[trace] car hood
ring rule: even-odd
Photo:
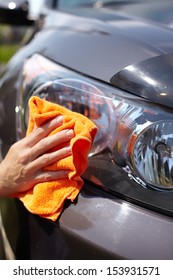
[[[133,39],[144,43],[156,50],[160,50],[163,54],[151,58],[145,59],[134,64],[129,65],[122,70],[121,70],[112,77],[110,81],[115,86],[136,95],[147,99],[158,104],[168,106],[173,108],[173,86],[172,71],[173,73],[173,50],[172,39],[173,29],[171,29],[166,26],[150,20],[144,19],[140,19],[136,17],[127,16],[123,15],[121,19],[108,20],[108,24],[114,26],[117,30],[121,30],[123,34]]]
[[[64,12],[53,11],[51,10],[45,18],[45,21],[41,32],[38,32],[31,42],[14,57],[10,64],[16,61],[16,63],[37,52],[58,63],[68,68],[90,77],[113,85],[134,94],[166,106],[173,106],[173,100],[171,74],[173,67],[172,57],[173,51],[173,29],[169,28],[165,25],[159,24],[150,20],[141,19],[117,12],[113,10],[100,9],[96,10],[88,9],[75,10],[73,14]]]
[[[165,54],[167,55],[162,55],[152,58],[143,61],[129,66],[115,74],[111,79],[110,82],[115,86],[131,93],[147,99],[154,102],[158,103],[158,104],[167,106],[173,108],[173,81],[172,77],[173,69],[173,54]]]
[[[173,105],[172,84],[173,84],[171,74],[173,70],[173,61],[172,57],[173,49],[173,29],[166,26],[147,19],[142,19],[115,11],[111,11],[106,9],[100,9],[96,10],[87,8],[75,11],[73,16],[61,15],[51,14],[47,26],[49,26],[48,32],[50,33],[50,25],[56,22],[58,27],[56,31],[51,31],[53,35],[47,35],[47,44],[53,42],[52,46],[46,48],[49,53],[48,56],[62,64],[81,73],[112,84],[117,87],[134,94],[166,106],[171,106],[170,101]],[[54,47],[56,44],[58,47],[55,54]],[[57,37],[56,32],[61,34]]]

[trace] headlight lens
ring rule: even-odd
[[[173,129],[173,122],[169,121],[161,121],[153,123],[139,133],[133,147],[131,157],[132,164],[136,170],[139,174],[141,176],[150,184],[156,187],[160,188],[164,188],[171,189],[173,185],[173,133],[172,135]]]
[[[21,92],[19,96],[17,107],[17,116],[18,130],[20,134],[25,132],[28,118],[28,109],[26,105],[28,100],[31,95],[37,95],[42,98],[56,103],[83,114],[91,119],[98,126],[98,132],[90,155],[95,155],[108,149],[111,154],[112,159],[128,173],[128,176],[133,178],[143,186],[160,190],[173,190],[173,131],[172,112],[167,111],[160,108],[131,95],[112,87],[82,76],[53,63],[39,55],[33,55],[25,64],[23,75],[23,84]],[[33,69],[37,70],[33,76]]]
[[[78,112],[86,116],[92,120],[96,124],[98,128],[98,132],[95,138],[90,155],[97,153],[103,150],[107,147],[113,147],[115,142],[115,138],[111,134],[116,135],[116,128],[117,130],[115,115],[113,114],[114,110],[112,102],[108,100],[105,100],[103,93],[99,88],[88,82],[72,78],[66,78],[53,81],[42,85],[35,90],[33,94],[39,96],[39,97],[61,105],[73,111]]]

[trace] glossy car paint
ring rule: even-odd
[[[125,177],[123,172],[116,165],[110,170],[106,169],[104,156],[91,159],[90,165],[84,178],[86,178],[85,185],[75,204],[68,205],[59,220],[55,223],[49,221],[28,213],[24,207],[18,200],[4,199],[1,203],[3,221],[10,243],[15,254],[18,259],[109,259],[173,259],[172,233],[173,229],[172,193],[161,193],[143,189],[136,183]],[[157,85],[154,92],[151,84],[146,84],[139,73],[146,70],[147,65],[156,65],[156,69],[162,64],[166,70],[171,68],[173,45],[173,33],[171,29],[153,22],[135,19],[126,15],[120,17],[116,12],[103,9],[94,10],[95,15],[93,19],[93,9],[85,9],[82,16],[82,9],[79,17],[68,13],[46,9],[48,15],[44,20],[42,31],[37,33],[28,44],[21,49],[13,58],[8,65],[6,71],[0,81],[0,118],[1,152],[3,157],[12,143],[16,141],[15,111],[17,90],[19,85],[19,75],[25,58],[35,53],[39,53],[56,62],[83,75],[103,82],[128,91],[154,103],[161,103],[158,95],[164,86],[165,80],[159,78],[151,66],[149,71]],[[102,187],[90,183],[88,179],[91,174],[97,175],[99,172],[103,172],[102,181]],[[167,81],[170,90],[163,104],[170,107],[171,95],[171,76],[168,71]],[[134,32],[139,29],[139,22],[142,27],[143,37]],[[133,76],[129,70],[129,65],[136,69]],[[111,172],[115,174],[113,179],[109,180]],[[120,193],[119,189],[123,186],[124,194]],[[124,28],[125,24],[132,29]],[[149,94],[151,89],[154,94]]]
[[[146,60],[127,67],[121,71],[120,71],[111,78],[111,83],[115,86],[127,91],[127,90],[132,93],[159,104],[164,105],[170,108],[173,108],[173,97],[172,93],[173,85],[172,73],[173,57],[172,53],[170,54],[165,54],[152,58]]]

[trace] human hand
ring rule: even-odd
[[[48,181],[65,178],[67,177],[69,172],[68,170],[50,171],[44,171],[43,168],[67,156],[71,155],[70,139],[74,137],[74,133],[72,129],[68,130],[69,129],[63,130],[50,136],[48,136],[50,132],[54,130],[57,127],[61,125],[63,121],[63,116],[58,117],[53,119],[41,127],[37,127],[27,136],[21,140],[12,145],[3,161],[1,162],[0,167],[0,196],[7,196],[16,193],[25,191],[32,188],[35,184],[43,182]],[[57,146],[62,144],[66,147],[50,153],[50,150]]]

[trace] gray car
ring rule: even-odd
[[[41,2],[39,14],[35,17],[33,32],[26,43],[9,62],[0,80],[0,126],[1,158],[5,156],[10,146],[25,135],[28,123],[28,100],[33,94],[83,114],[90,118],[99,128],[89,158],[89,166],[83,175],[84,185],[75,202],[66,204],[59,219],[55,222],[30,213],[18,199],[5,198],[0,201],[3,224],[7,238],[16,259],[132,259],[145,260],[173,259],[173,191],[173,78],[173,1],[139,0],[104,1],[85,0],[77,1],[50,0]],[[29,21],[29,12],[26,16]]]

